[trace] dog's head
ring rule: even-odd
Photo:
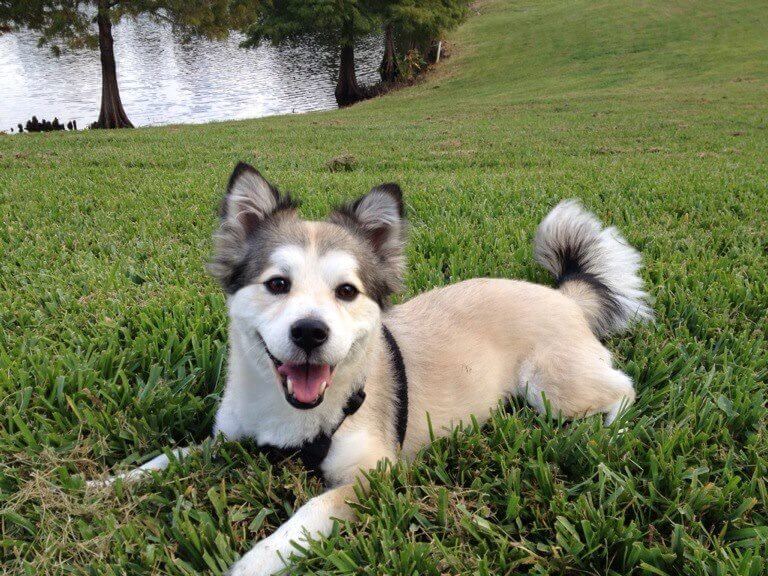
[[[282,195],[251,166],[241,163],[233,171],[221,208],[221,225],[215,236],[215,251],[208,269],[220,282],[228,297],[228,305],[232,326],[245,341],[254,357],[267,357],[274,368],[275,386],[281,386],[287,401],[297,408],[313,408],[322,402],[326,388],[332,385],[335,375],[357,366],[370,339],[378,329],[381,311],[401,285],[404,265],[405,222],[401,190],[395,183],[376,187],[355,201],[334,211],[326,221],[304,221],[297,216],[295,202],[287,195]]]

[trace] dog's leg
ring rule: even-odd
[[[627,394],[609,406],[605,409],[604,425],[607,426],[611,425],[616,419],[619,416],[633,403],[634,397],[634,391],[632,388],[632,393]]]
[[[368,491],[368,480],[363,472],[377,468],[378,463],[385,460],[395,461],[396,455],[389,446],[390,442],[386,442],[364,430],[347,430],[334,436],[332,446],[322,466],[326,479],[339,486],[310,500],[271,535],[259,543],[230,569],[230,576],[267,576],[283,570],[287,566],[291,555],[302,555],[291,542],[306,543],[306,535],[315,539],[329,535],[335,519],[344,520],[354,520],[354,514],[350,503],[357,502],[356,485],[363,491]]]
[[[227,402],[226,396],[217,412],[216,421],[211,436],[204,440],[201,444],[173,449],[171,453],[175,459],[179,459],[194,451],[199,451],[218,438],[226,438],[230,440],[237,440],[242,437],[236,416],[231,409],[232,402]],[[172,460],[164,453],[152,459],[139,467],[124,473],[109,477],[103,480],[94,480],[86,482],[88,487],[106,487],[111,485],[119,479],[125,482],[134,482],[146,477],[153,471],[160,471],[166,469]]]
[[[326,492],[309,500],[286,522],[277,529],[272,535],[261,541],[230,569],[229,576],[266,576],[274,574],[285,568],[292,554],[301,555],[300,551],[295,548],[291,541],[305,544],[307,537],[316,538],[327,536],[331,532],[335,519],[350,520],[354,518],[354,514],[349,503],[356,500],[354,484],[347,484]]]
[[[532,361],[527,361],[522,364],[519,375],[519,387],[516,392],[522,397],[542,415],[547,411],[547,403],[552,415],[567,418],[577,418],[598,414],[605,414],[605,424],[609,425],[625,410],[632,404],[635,398],[635,392],[632,381],[625,373],[612,367],[607,351],[598,353],[593,350],[585,352],[576,347],[566,352],[549,349]]]
[[[103,480],[92,480],[87,482],[87,487],[106,487],[111,485],[119,479],[125,482],[135,482],[147,476],[153,471],[158,471],[166,469],[169,465],[171,460],[167,454],[163,453],[142,465],[128,472],[109,477]],[[176,459],[180,459],[194,450],[200,450],[202,445],[177,448],[171,451],[171,455]]]

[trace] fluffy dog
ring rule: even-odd
[[[353,519],[354,483],[366,483],[362,473],[386,459],[412,456],[430,441],[428,416],[435,434],[444,434],[473,415],[482,423],[501,400],[520,396],[536,409],[573,418],[603,413],[608,424],[636,397],[631,379],[612,365],[611,355],[599,339],[625,331],[634,321],[652,318],[639,271],[641,257],[614,228],[605,228],[575,201],[563,201],[541,222],[533,244],[536,260],[554,275],[557,289],[508,279],[472,279],[425,293],[392,308],[388,298],[402,287],[406,225],[401,190],[395,183],[378,186],[357,200],[332,212],[326,221],[300,220],[294,202],[267,182],[252,166],[240,163],[233,172],[223,202],[210,270],[227,294],[230,347],[227,381],[212,435],[234,440],[251,437],[259,446],[298,455],[306,466],[322,474],[330,490],[306,502],[287,523],[244,555],[231,569],[232,575],[266,575],[282,571],[296,550],[292,543],[329,534],[335,519]],[[120,477],[131,480],[168,465],[168,457],[163,455]]]

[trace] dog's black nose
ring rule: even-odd
[[[328,326],[321,320],[308,318],[300,320],[294,323],[290,329],[290,335],[291,339],[295,345],[302,349],[308,354],[313,350],[321,345],[327,340],[329,332]]]

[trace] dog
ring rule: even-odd
[[[326,221],[302,221],[290,195],[283,195],[252,166],[240,162],[231,175],[221,206],[221,218],[209,271],[220,283],[227,297],[230,350],[226,385],[212,432],[229,440],[252,439],[261,447],[296,454],[308,468],[322,474],[329,489],[301,506],[289,520],[245,554],[230,570],[231,576],[260,576],[282,572],[298,549],[292,544],[329,535],[336,519],[352,521],[356,482],[366,487],[365,472],[386,459],[410,458],[436,435],[443,435],[472,416],[482,423],[501,402],[517,395],[540,412],[572,418],[601,414],[609,425],[636,397],[631,379],[612,364],[611,354],[600,339],[626,331],[633,323],[653,318],[640,274],[641,257],[614,228],[605,228],[575,200],[563,201],[541,221],[534,240],[535,259],[554,276],[556,288],[510,279],[474,279],[429,291],[394,307],[389,298],[402,288],[405,265],[406,222],[402,192],[396,184],[379,185],[355,201],[333,211]],[[132,480],[168,466],[171,457],[189,453],[190,447],[157,457],[137,469],[105,481]]]

